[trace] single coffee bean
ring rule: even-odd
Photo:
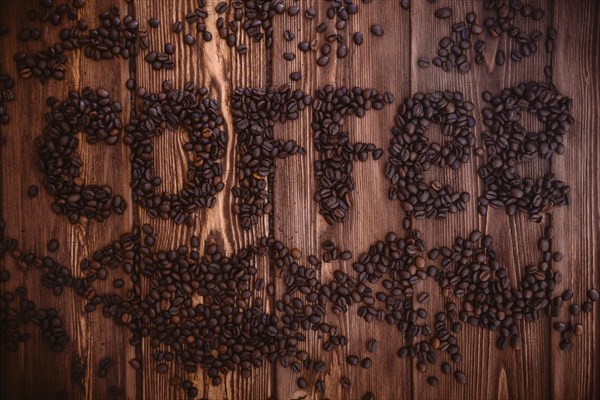
[[[499,49],[496,53],[495,60],[496,65],[500,66],[504,65],[505,61],[505,55],[504,51],[500,50]]]
[[[33,198],[37,196],[39,192],[39,189],[37,185],[30,185],[27,191],[27,195],[29,198]]]
[[[190,46],[194,44],[195,42],[195,38],[190,34],[186,34],[183,39],[185,44]]]
[[[353,35],[353,40],[356,45],[361,45],[363,42],[363,36],[361,32],[355,32]]]
[[[301,78],[301,73],[299,72],[294,72],[290,73],[290,79],[293,81],[299,81]]]
[[[56,239],[52,239],[48,242],[47,246],[47,250],[50,252],[54,252],[57,251],[60,245],[59,241]]]
[[[441,19],[446,19],[452,16],[453,15],[453,11],[452,8],[448,7],[443,7],[445,8],[441,8],[435,11],[435,17]]]
[[[369,357],[365,357],[360,363],[360,366],[365,369],[367,369],[371,367],[372,365],[372,361]]]
[[[370,30],[372,34],[379,37],[383,36],[384,32],[383,28],[379,25],[375,24],[376,25],[371,25]]]
[[[457,382],[458,382],[463,385],[467,383],[467,378],[465,374],[460,371],[455,371],[454,376]]]

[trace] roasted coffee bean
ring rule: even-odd
[[[355,32],[353,35],[353,40],[356,45],[361,45],[363,42],[363,36],[361,32]]]
[[[435,11],[435,17],[441,19],[445,19],[450,18],[453,14],[453,10],[449,7],[443,7],[445,8],[441,8]]]
[[[299,81],[301,78],[301,73],[299,72],[294,72],[290,73],[290,80],[295,81]]]
[[[38,186],[34,185],[30,185],[27,191],[27,195],[29,198],[33,198],[37,196],[39,192],[39,190]]]
[[[53,239],[49,241],[47,245],[47,249],[49,252],[53,252],[57,251],[60,245],[59,241],[57,239]]]
[[[383,28],[379,25],[371,25],[370,30],[373,35],[378,36],[383,36],[384,32]]]

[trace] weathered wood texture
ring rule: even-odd
[[[302,251],[303,263],[312,254],[320,256],[322,242],[332,240],[343,250],[351,250],[355,258],[391,231],[403,234],[401,205],[387,199],[388,182],[383,173],[388,151],[379,161],[354,162],[355,203],[345,224],[327,225],[313,199],[317,184],[312,165],[318,156],[312,145],[312,108],[305,109],[298,120],[275,126],[275,139],[295,139],[308,153],[277,161],[277,171],[269,180],[269,191],[275,211],[249,231],[244,231],[232,211],[237,139],[233,127],[231,100],[235,87],[276,88],[285,83],[314,95],[326,85],[370,87],[395,94],[395,102],[379,111],[370,110],[363,119],[347,118],[346,127],[352,141],[369,142],[387,150],[398,104],[414,93],[448,89],[460,91],[475,104],[474,117],[480,120],[484,89],[494,93],[527,80],[552,81],[562,94],[572,97],[575,128],[566,141],[566,153],[548,162],[537,159],[523,167],[522,173],[536,177],[550,170],[572,186],[572,204],[549,211],[540,225],[492,208],[485,218],[476,213],[477,196],[484,190],[476,171],[485,159],[475,156],[459,170],[431,169],[426,179],[436,179],[472,194],[467,210],[442,220],[411,220],[411,228],[421,231],[428,248],[451,244],[457,235],[466,236],[476,228],[494,237],[494,248],[510,274],[511,285],[517,286],[526,267],[540,257],[535,243],[551,220],[557,232],[551,248],[564,254],[563,261],[553,266],[565,276],[557,292],[573,287],[576,301],[582,302],[588,289],[600,286],[598,259],[600,232],[600,120],[597,113],[600,106],[600,3],[594,0],[569,1],[533,0],[547,12],[544,20],[521,22],[525,32],[555,26],[559,33],[556,51],[550,56],[542,50],[518,64],[509,61],[501,68],[492,63],[496,48],[503,48],[508,55],[514,43],[504,38],[487,41],[486,62],[465,74],[416,67],[420,56],[433,57],[440,37],[450,34],[452,23],[471,11],[484,14],[480,0],[411,1],[411,11],[404,11],[397,0],[375,0],[368,4],[358,1],[360,12],[352,18],[342,36],[351,51],[343,61],[333,57],[327,67],[316,67],[316,52],[301,53],[295,46],[302,40],[325,42],[325,34],[314,30],[324,17],[329,2],[302,0],[285,3],[316,7],[317,18],[278,16],[274,18],[273,49],[239,34],[249,53],[241,56],[219,38],[215,29],[217,0],[208,0],[206,24],[214,40],[185,47],[181,37],[196,27],[185,22],[182,34],[171,33],[171,24],[195,8],[196,1],[112,0],[88,0],[79,15],[95,26],[98,14],[117,4],[122,15],[133,14],[146,30],[148,18],[161,18],[159,29],[148,29],[150,48],[133,60],[91,61],[78,51],[70,53],[64,82],[19,79],[12,56],[16,51],[35,51],[55,42],[60,28],[43,25],[43,40],[24,43],[15,38],[20,29],[36,25],[27,19],[26,10],[38,7],[36,1],[4,0],[0,2],[0,24],[8,26],[10,32],[0,38],[0,69],[16,77],[16,101],[6,104],[13,122],[0,128],[8,143],[0,148],[0,202],[8,236],[18,239],[21,249],[45,254],[48,240],[58,238],[62,247],[52,256],[79,275],[79,261],[131,229],[134,222],[153,226],[159,249],[170,249],[187,243],[194,234],[204,242],[217,243],[230,252],[268,235]],[[131,200],[129,149],[120,141],[114,146],[80,144],[79,152],[85,163],[82,176],[87,183],[108,184],[129,203],[124,216],[113,215],[105,223],[87,222],[72,225],[50,211],[51,198],[42,188],[34,139],[42,133],[47,96],[65,98],[70,90],[104,87],[123,104],[122,119],[124,126],[139,108],[134,95],[124,87],[130,77],[149,91],[159,92],[166,78],[177,88],[189,81],[209,89],[209,96],[219,100],[230,138],[224,163],[225,190],[219,194],[214,208],[196,213],[194,228],[152,218]],[[592,399],[600,397],[600,308],[596,305],[592,313],[572,317],[563,309],[561,318],[583,323],[585,332],[568,352],[558,350],[559,336],[547,318],[521,324],[524,348],[500,351],[495,346],[496,334],[467,325],[459,335],[463,357],[459,368],[469,376],[465,386],[438,372],[445,355],[425,374],[395,353],[406,342],[396,329],[382,322],[365,323],[352,307],[347,314],[326,317],[349,337],[349,346],[325,353],[321,335],[310,331],[302,348],[326,362],[324,396],[313,390],[317,375],[305,374],[310,386],[304,392],[296,387],[297,374],[277,364],[266,363],[248,379],[230,373],[217,388],[203,372],[189,377],[199,388],[199,397],[214,399],[360,398],[368,390],[378,399],[427,399],[458,398],[489,399]],[[61,355],[52,353],[36,328],[30,327],[32,338],[15,353],[0,350],[0,399],[47,399],[66,388],[70,399],[105,399],[112,384],[123,388],[122,399],[179,399],[185,395],[174,383],[186,375],[181,368],[171,368],[168,374],[156,374],[149,341],[135,348],[128,344],[128,331],[109,322],[99,313],[84,313],[82,300],[69,291],[57,298],[41,284],[38,270],[20,271],[8,256],[3,258],[0,267],[11,271],[11,280],[0,285],[2,292],[25,286],[31,299],[40,307],[58,308],[72,341]],[[182,147],[185,132],[167,132],[155,140],[155,163],[165,191],[177,192],[185,175],[188,156]],[[149,50],[161,51],[167,42],[175,44],[175,70],[155,72],[142,58]],[[426,307],[430,318],[446,304],[437,285],[431,281],[415,288],[432,294]],[[281,294],[283,282],[272,274],[267,258],[258,262],[258,276],[275,284],[275,299],[266,299],[267,310]],[[83,385],[70,382],[71,361],[80,360],[89,368]],[[351,261],[324,263],[319,276],[328,281],[336,268],[351,272]],[[347,366],[346,355],[371,356],[375,362],[369,370]],[[106,378],[96,378],[99,359],[110,356],[116,363]],[[452,5],[455,14],[450,20],[434,20],[433,12],[444,5]],[[112,271],[110,277],[97,288],[106,293],[116,292],[111,283],[120,273]],[[375,355],[366,352],[366,342],[373,337],[381,342]],[[30,200],[25,194],[30,184],[40,185],[40,196]],[[383,38],[367,33],[374,22],[385,27]],[[144,369],[136,371],[127,364],[135,356],[143,358]],[[364,32],[365,42],[361,47],[351,43],[354,31]],[[425,381],[430,374],[441,378],[438,387],[430,387]],[[302,71],[302,81],[290,83],[289,74],[294,71]],[[282,51],[296,52],[296,59],[290,63],[281,57]],[[353,380],[350,390],[340,387],[342,375]],[[427,132],[434,141],[442,138],[437,126]],[[282,39],[286,29],[296,34],[294,42]],[[545,78],[543,68],[552,65],[553,79]],[[480,147],[482,126],[479,122],[474,129]],[[149,289],[142,284],[138,289],[142,294]]]

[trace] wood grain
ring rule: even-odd
[[[302,7],[299,16],[275,16],[272,50],[240,33],[240,41],[248,46],[248,54],[240,55],[217,36],[215,6],[219,0],[208,0],[206,26],[213,34],[213,41],[204,43],[183,17],[197,7],[197,0],[165,1],[88,0],[78,13],[94,27],[99,13],[117,4],[123,17],[130,13],[148,33],[150,46],[135,59],[94,62],[77,51],[69,53],[65,82],[20,79],[11,55],[20,50],[32,52],[54,43],[61,28],[44,25],[42,41],[19,42],[16,36],[20,29],[38,24],[27,19],[26,10],[39,7],[36,1],[5,0],[1,5],[0,22],[11,31],[0,38],[0,67],[16,78],[16,101],[6,104],[13,122],[0,128],[8,143],[0,148],[0,204],[9,237],[18,238],[21,249],[45,255],[48,240],[58,238],[62,247],[52,256],[80,277],[79,262],[139,223],[153,226],[158,250],[168,250],[187,243],[192,234],[201,238],[201,253],[206,243],[216,243],[230,254],[266,235],[301,250],[303,265],[311,253],[320,257],[324,240],[333,240],[341,250],[352,250],[355,259],[390,230],[403,235],[401,205],[387,199],[388,182],[383,173],[395,114],[403,99],[416,93],[445,89],[461,91],[475,106],[474,117],[481,120],[482,90],[494,92],[530,80],[553,82],[562,94],[572,97],[575,126],[566,140],[566,153],[547,162],[534,160],[519,171],[533,177],[550,170],[572,187],[572,204],[552,210],[541,224],[532,223],[525,215],[507,216],[504,210],[491,209],[485,218],[475,212],[477,197],[484,191],[476,170],[485,160],[475,156],[458,171],[432,168],[426,175],[472,194],[466,211],[440,220],[413,220],[410,228],[422,231],[428,248],[451,244],[455,237],[477,228],[494,237],[494,248],[510,274],[511,286],[518,286],[525,267],[538,261],[537,240],[550,221],[558,232],[551,248],[563,252],[563,261],[552,266],[565,277],[557,292],[573,287],[577,304],[583,302],[590,287],[599,287],[598,256],[600,229],[600,150],[598,109],[600,105],[600,27],[600,6],[596,0],[567,1],[531,0],[547,12],[541,22],[520,19],[519,27],[527,32],[554,26],[560,31],[556,51],[550,56],[543,51],[543,36],[538,53],[518,64],[508,61],[502,68],[493,64],[494,50],[502,48],[509,54],[514,43],[505,37],[487,41],[486,62],[463,75],[433,67],[422,69],[416,65],[420,56],[434,57],[438,40],[470,11],[486,16],[482,2],[473,0],[411,1],[411,11],[403,10],[397,0],[356,1],[360,9],[341,34],[350,51],[346,59],[332,57],[327,67],[316,67],[316,52],[325,39],[315,28],[323,20],[329,2],[307,0],[285,1]],[[149,92],[160,92],[165,78],[180,88],[190,80],[220,101],[229,139],[224,166],[225,189],[218,194],[215,207],[195,212],[193,228],[153,218],[132,201],[129,150],[121,140],[114,146],[80,144],[79,152],[85,163],[82,174],[86,182],[108,184],[129,203],[124,216],[113,215],[103,223],[83,221],[73,226],[50,210],[51,198],[43,189],[33,140],[43,132],[46,96],[65,98],[70,90],[104,87],[124,106],[120,117],[124,126],[139,109],[135,95],[124,87],[130,77]],[[310,331],[302,348],[328,365],[323,374],[296,373],[278,363],[266,363],[247,379],[234,372],[215,388],[203,372],[186,376],[199,388],[199,399],[359,399],[369,390],[378,399],[547,399],[592,399],[600,397],[600,313],[597,302],[592,313],[571,317],[564,308],[560,319],[583,323],[586,333],[575,339],[572,351],[558,350],[559,335],[546,317],[519,325],[524,343],[522,350],[496,349],[497,334],[465,324],[459,336],[462,358],[459,368],[468,375],[468,385],[461,385],[438,370],[445,354],[424,374],[395,354],[405,341],[397,329],[380,322],[367,323],[356,315],[356,307],[341,316],[328,315],[326,322],[337,325],[350,341],[347,347],[325,353],[321,335]],[[371,88],[394,93],[396,102],[380,111],[370,110],[363,119],[348,118],[346,126],[352,141],[371,142],[387,151],[379,161],[354,162],[355,203],[345,224],[327,225],[313,199],[317,186],[313,165],[318,155],[312,143],[312,109],[303,110],[298,120],[275,126],[275,138],[296,140],[308,153],[276,161],[276,173],[268,179],[274,213],[246,232],[233,213],[231,189],[236,183],[236,135],[233,128],[231,100],[235,87],[274,88],[287,83],[312,95],[326,85]],[[136,348],[129,345],[130,332],[105,319],[100,312],[85,314],[83,301],[70,291],[57,298],[41,284],[40,270],[20,271],[10,257],[4,257],[0,266],[11,271],[11,280],[0,285],[1,293],[23,286],[38,307],[57,307],[72,341],[61,354],[52,353],[35,325],[26,326],[33,338],[13,354],[0,347],[0,399],[47,399],[66,388],[70,399],[106,399],[109,386],[120,386],[126,399],[183,399],[184,393],[175,383],[187,374],[173,363],[168,375],[157,374],[148,339]],[[186,174],[185,132],[178,130],[154,139],[155,164],[164,184],[158,189],[173,192],[181,187]],[[175,70],[155,72],[143,58],[148,51],[162,51],[166,42],[175,44]],[[257,276],[276,284],[275,297],[266,300],[267,311],[282,294],[283,282],[274,276],[267,258],[259,258]],[[437,285],[431,281],[415,288],[432,294],[425,307],[431,318],[446,305]],[[324,263],[319,276],[326,282],[337,268],[353,274],[350,261]],[[89,369],[82,385],[70,381],[71,362],[80,358]],[[373,366],[367,370],[346,364],[347,354],[373,357]],[[96,377],[99,360],[109,355],[116,363],[106,378]],[[118,293],[111,283],[120,273],[112,270],[107,280],[95,285],[103,293]],[[454,8],[453,18],[436,21],[433,11],[448,4]],[[319,39],[316,51],[299,52],[297,42]],[[373,337],[381,342],[375,354],[366,353],[366,342]],[[30,200],[25,194],[30,184],[40,185],[40,196]],[[144,368],[137,372],[127,364],[134,356],[143,358]],[[376,22],[386,30],[382,38],[370,34],[368,28]],[[354,31],[362,31],[366,41],[361,47],[351,43]],[[301,15],[308,5],[316,7],[317,17],[311,21]],[[175,35],[170,28],[174,20],[184,21],[184,32]],[[306,391],[298,390],[296,379],[303,375],[310,383]],[[192,47],[182,44],[186,32],[199,37]],[[315,379],[325,379],[325,394],[314,391]],[[162,20],[158,29],[149,29],[146,22],[153,16]],[[428,375],[438,376],[440,384],[434,388],[425,382]],[[285,51],[296,52],[296,59],[289,63],[280,56]],[[353,381],[350,391],[339,385],[343,375]],[[303,80],[291,83],[289,73],[300,70]],[[553,79],[544,78],[543,67],[553,65]],[[442,139],[437,126],[428,132],[433,141]],[[285,30],[294,32],[296,39],[289,42],[282,38]],[[477,146],[481,146],[482,124],[476,124]],[[138,288],[144,295],[150,288],[144,278]],[[526,126],[537,127],[533,118],[525,116]]]
[[[552,217],[557,232],[553,250],[563,252],[563,261],[556,265],[556,269],[562,273],[564,278],[560,290],[572,287],[575,293],[573,301],[580,304],[587,299],[587,290],[600,285],[598,241],[600,237],[600,203],[599,199],[600,181],[599,166],[600,142],[596,133],[600,128],[600,120],[597,113],[597,105],[600,99],[600,78],[598,70],[600,59],[600,31],[597,22],[600,18],[600,3],[592,1],[583,3],[575,9],[570,9],[565,2],[554,2],[553,7],[553,25],[558,27],[565,26],[577,27],[576,31],[570,30],[560,30],[556,49],[552,57],[553,81],[560,93],[573,98],[572,114],[576,122],[566,142],[567,147],[564,155],[553,158],[551,168],[554,173],[572,187],[571,205],[554,210]],[[592,313],[570,316],[565,308],[560,314],[565,320],[583,324],[586,335],[574,338],[575,347],[568,352],[557,351],[560,339],[559,333],[552,329],[550,337],[551,354],[550,373],[550,394],[554,399],[596,398],[600,397],[600,373],[597,356],[600,352],[600,308],[596,302]],[[569,68],[561,67],[569,64]]]

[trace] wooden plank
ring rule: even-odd
[[[268,235],[268,221],[266,217],[250,231],[243,230],[231,208],[234,200],[231,191],[236,179],[236,140],[233,126],[231,100],[235,87],[265,87],[267,76],[265,42],[250,41],[244,33],[238,35],[240,42],[248,45],[247,55],[240,55],[217,36],[215,27],[218,16],[213,10],[218,1],[208,1],[206,8],[209,14],[205,21],[207,27],[213,34],[213,41],[207,42],[201,40],[194,24],[189,24],[184,20],[185,15],[197,8],[197,1],[188,0],[174,3],[148,1],[135,3],[135,17],[144,23],[151,17],[160,18],[159,28],[148,30],[150,49],[142,53],[142,57],[150,51],[163,51],[163,44],[172,43],[175,48],[175,70],[152,71],[150,64],[140,59],[136,75],[137,84],[151,92],[161,92],[163,80],[170,79],[174,88],[182,88],[186,81],[193,81],[197,87],[209,88],[209,96],[218,100],[225,119],[229,141],[223,165],[225,189],[217,195],[216,205],[211,209],[197,211],[193,216],[196,225],[191,228],[168,221],[149,218],[144,209],[140,209],[139,218],[141,224],[150,224],[154,229],[157,250],[172,249],[187,242],[193,234],[200,238],[201,246],[199,250],[202,255],[205,243],[216,243],[229,253],[256,242],[259,237]],[[189,377],[199,390],[199,396],[207,398],[266,398],[270,396],[271,365],[266,362],[263,367],[253,371],[252,377],[244,380],[238,372],[227,374],[219,387],[212,386],[209,378],[200,371]],[[185,177],[187,154],[182,148],[185,135],[181,130],[176,133],[168,132],[155,140],[155,163],[158,176],[163,177],[163,184],[158,189],[173,192],[179,189]],[[168,375],[156,375],[149,341],[144,340],[142,347],[144,359],[142,398],[153,397],[176,399],[182,396],[182,390],[169,384],[169,380],[175,376],[184,377],[185,373],[180,367],[170,370]],[[257,262],[258,277],[267,277],[269,269],[266,257]],[[171,32],[172,23],[179,20],[183,21],[184,29],[179,35]],[[197,38],[193,47],[183,44],[183,34],[190,33]],[[143,292],[149,290],[145,282]]]
[[[70,236],[79,243],[71,249],[76,261],[73,266],[77,272],[79,263],[84,258],[91,259],[94,252],[116,240],[123,234],[131,231],[136,206],[132,200],[129,178],[131,174],[128,149],[122,140],[125,134],[123,129],[118,142],[110,147],[101,144],[90,146],[81,141],[80,153],[85,166],[82,172],[82,177],[86,183],[105,183],[111,187],[114,195],[121,195],[127,202],[127,209],[124,215],[113,215],[106,221],[100,224],[94,221],[70,226]],[[118,386],[127,398],[134,398],[136,393],[135,380],[136,372],[127,362],[135,356],[135,348],[129,345],[128,340],[131,334],[127,328],[116,326],[112,320],[107,320],[98,306],[96,312],[83,314],[86,318],[86,330],[80,333],[87,343],[80,357],[87,361],[86,398],[106,398],[110,387]],[[123,107],[120,117],[124,127],[130,117],[131,107],[130,94],[124,85],[130,77],[130,60],[119,57],[111,60],[95,61],[84,56],[83,51],[78,51],[76,78],[77,89],[81,91],[86,87],[108,89],[112,100],[121,102]],[[108,277],[105,281],[97,280],[93,283],[97,294],[118,295],[125,299],[128,292],[134,285],[120,267],[108,270]],[[96,27],[100,25],[99,15],[114,6],[118,8],[122,20],[129,14],[126,0],[113,0],[109,2],[103,1],[88,1],[80,13],[82,19],[87,20],[90,27]],[[105,378],[97,378],[100,361],[107,356],[113,360],[113,365]],[[123,288],[117,289],[112,285],[115,279],[121,279],[126,283]],[[81,315],[81,307],[72,311],[72,315]]]
[[[428,386],[425,374],[414,371],[415,398],[495,398],[506,392],[510,398],[547,398],[548,378],[520,372],[546,369],[549,361],[547,347],[548,321],[539,321],[533,324],[525,323],[519,325],[525,346],[520,352],[510,349],[499,351],[496,347],[497,333],[463,324],[463,330],[457,335],[463,360],[458,364],[451,364],[454,370],[460,370],[468,376],[468,385],[459,385],[452,377],[441,374],[437,366],[433,370],[440,382],[437,387]],[[543,67],[546,61],[543,51],[517,65],[509,59],[502,68],[494,64],[495,49],[502,49],[509,55],[515,44],[508,41],[506,35],[497,40],[490,39],[488,34],[483,35],[487,44],[486,61],[483,65],[474,65],[472,51],[468,51],[472,64],[471,71],[463,75],[455,70],[446,73],[440,68],[432,66],[424,70],[416,65],[420,57],[426,56],[432,59],[439,40],[452,32],[452,23],[464,21],[468,12],[476,12],[479,25],[490,12],[484,10],[482,4],[469,1],[454,1],[452,5],[454,16],[447,21],[438,20],[433,24],[433,14],[441,5],[419,2],[412,3],[412,93],[447,89],[459,91],[475,105],[474,116],[478,122],[474,129],[478,146],[484,147],[481,138],[481,111],[486,105],[480,96],[485,89],[495,94],[504,88],[529,80],[543,80]],[[475,228],[494,237],[494,248],[502,264],[509,271],[511,286],[518,287],[525,265],[535,264],[540,256],[535,247],[544,227],[528,221],[526,215],[507,216],[504,210],[489,209],[486,219],[476,212],[477,199],[484,191],[483,183],[476,172],[485,160],[472,154],[471,160],[458,171],[432,169],[428,174],[441,182],[448,182],[457,190],[470,192],[471,199],[465,212],[449,215],[445,220],[413,220],[413,227],[424,232],[424,239],[429,248],[452,245],[456,236],[467,237]],[[540,176],[547,167],[542,161],[536,160],[523,168],[525,175]],[[528,34],[535,29],[544,29],[542,23],[521,19],[515,24]],[[440,295],[429,302],[430,317],[434,317],[434,310],[443,310]],[[425,291],[439,293],[439,285],[427,282]],[[460,310],[462,301],[453,296],[452,300]],[[548,3],[540,2],[539,6],[548,10]],[[443,355],[440,361],[447,361],[447,355]]]
[[[376,88],[380,93],[389,91],[398,96],[407,90],[408,59],[397,43],[409,43],[409,15],[401,10],[399,3],[374,2],[369,4],[358,3],[359,12],[351,17],[347,27],[341,34],[349,50],[348,58],[336,59],[336,44],[331,42],[332,48],[329,64],[324,67],[316,67],[317,51],[326,42],[325,35],[333,31],[333,22],[326,18],[327,2],[316,5],[317,17],[310,21],[300,15],[278,21],[275,27],[275,45],[273,59],[273,80],[275,86],[289,82],[290,72],[300,71],[303,77],[301,81],[292,84],[315,97],[316,91],[331,83],[335,88],[344,87]],[[278,164],[275,181],[275,236],[291,248],[296,247],[302,250],[301,264],[308,265],[307,257],[312,254],[321,258],[323,242],[330,239],[342,250],[352,250],[354,260],[372,244],[381,239],[390,231],[401,233],[402,211],[387,198],[388,182],[383,174],[387,155],[377,161],[353,162],[354,169],[352,175],[356,183],[354,206],[350,209],[348,221],[330,226],[319,213],[318,205],[313,199],[318,186],[313,165],[318,156],[313,144],[311,124],[312,110],[308,110],[299,120],[285,125],[277,131],[285,139],[294,139],[308,151],[306,156],[294,157]],[[401,341],[396,329],[380,322],[367,323],[356,314],[358,306],[352,306],[348,312],[339,316],[327,314],[326,322],[339,326],[340,333],[349,337],[349,345],[329,352],[323,352],[324,338],[310,331],[304,350],[308,351],[314,360],[323,360],[327,365],[324,373],[319,375],[303,371],[299,373],[277,366],[277,398],[322,398],[361,398],[368,390],[378,398],[409,398],[411,393],[410,368],[407,363],[398,359],[396,353]],[[379,111],[369,110],[364,118],[348,117],[343,130],[349,131],[351,142],[373,143],[378,147],[387,148],[396,105],[390,105]],[[320,273],[322,282],[330,282],[335,270],[340,269],[353,277],[356,273],[351,269],[352,261],[337,261],[323,264]],[[368,370],[347,365],[345,357],[349,354],[373,357],[373,366]],[[317,50],[303,53],[297,49],[298,42],[318,39]],[[374,337],[381,342],[376,354],[366,352],[366,341]],[[369,33],[370,24],[380,23],[386,32],[382,38]],[[363,32],[365,43],[359,47],[352,42],[352,34],[357,31]],[[326,390],[322,395],[315,391],[314,384],[317,379],[324,379]],[[296,381],[301,375],[308,380],[309,387],[304,391],[297,388]],[[294,62],[283,61],[282,55],[284,51],[297,53]],[[280,40],[286,30],[294,32],[296,39],[290,42]],[[342,388],[340,380],[343,375],[353,381],[350,390]],[[316,33],[316,27],[322,22],[329,22],[328,30],[322,34]],[[377,376],[394,376],[383,385],[378,385]],[[280,297],[284,286],[279,284],[277,293]],[[390,77],[389,71],[399,71]]]
[[[600,237],[599,212],[599,191],[600,187],[599,162],[600,142],[597,135],[600,125],[596,111],[600,104],[600,80],[598,71],[600,39],[598,24],[600,17],[600,4],[595,1],[582,1],[574,8],[565,2],[553,2],[553,26],[558,29],[558,37],[552,59],[553,81],[560,93],[573,99],[572,113],[575,123],[565,141],[566,150],[563,155],[552,157],[552,170],[557,176],[571,186],[571,204],[554,210],[552,216],[557,235],[552,244],[553,250],[562,252],[564,260],[555,267],[563,276],[563,282],[557,289],[559,293],[570,287],[575,293],[572,303],[580,304],[587,300],[587,290],[600,287],[600,275],[598,271],[598,241]],[[596,366],[600,349],[600,308],[596,302],[591,313],[581,313],[577,316],[570,316],[565,305],[557,320],[583,324],[584,336],[574,337],[572,350],[559,351],[560,333],[553,329],[550,338],[551,366],[551,397],[557,399],[571,399],[598,398],[600,394],[600,372]]]
[[[475,103],[474,117],[478,118],[477,110],[481,87],[473,77],[478,66],[473,63],[471,71],[464,75],[455,70],[448,72],[432,65],[425,69],[419,67],[417,63],[421,57],[428,57],[431,61],[437,53],[439,39],[452,33],[452,24],[464,20],[467,12],[474,11],[481,15],[481,8],[469,1],[456,1],[451,4],[453,11],[453,17],[447,20],[436,20],[433,14],[441,5],[424,2],[411,2],[411,79],[410,92],[407,97],[419,92],[424,93],[447,90],[463,92],[464,99]],[[487,398],[477,383],[485,376],[487,363],[483,361],[489,356],[485,348],[487,335],[464,323],[462,331],[456,335],[463,361],[454,365],[447,352],[437,351],[438,361],[429,367],[424,374],[417,369],[417,359],[413,360],[413,399],[442,398]],[[474,229],[480,229],[481,220],[476,210],[477,194],[482,191],[477,172],[477,159],[471,150],[471,160],[455,171],[447,167],[442,169],[433,166],[425,175],[427,181],[436,180],[443,185],[450,184],[456,192],[467,192],[472,195],[465,211],[449,215],[443,219],[412,219],[412,228],[422,232],[424,242],[429,249],[452,245],[456,236],[468,236]],[[460,311],[462,300],[453,296],[444,300],[439,284],[432,279],[428,279],[421,285],[415,286],[415,294],[422,292],[430,293],[429,302],[423,306],[415,301],[414,308],[421,307],[428,311],[427,323],[433,326],[436,313],[445,311],[448,302],[454,302]],[[461,370],[469,377],[467,386],[459,385],[451,375],[443,375],[440,368],[441,362],[448,362],[452,367],[452,371]],[[441,127],[433,125],[427,133],[432,141],[442,143]],[[430,386],[426,381],[429,376],[436,376],[439,382],[437,387]],[[429,338],[416,338],[416,340],[426,340]],[[439,265],[438,261],[429,263]],[[475,126],[474,135],[478,134]]]
[[[61,249],[52,257],[68,266],[75,265],[77,260],[71,249],[78,246],[71,234],[71,229],[64,216],[58,216],[50,210],[51,199],[42,186],[42,175],[36,164],[38,157],[34,139],[42,134],[45,123],[43,116],[49,109],[45,103],[46,96],[52,95],[62,99],[66,98],[69,86],[76,86],[77,72],[75,58],[70,54],[64,83],[53,80],[42,85],[36,77],[26,80],[19,78],[12,55],[19,51],[34,52],[54,43],[57,30],[44,27],[44,37],[42,41],[22,43],[15,38],[23,27],[36,25],[28,20],[22,6],[13,1],[0,16],[3,25],[8,26],[10,32],[2,38],[3,68],[15,78],[15,100],[9,104],[11,123],[1,128],[7,144],[0,149],[2,162],[2,210],[6,223],[6,235],[18,240],[21,249],[46,256],[46,243],[54,237],[61,241]],[[71,343],[61,354],[55,355],[41,338],[41,329],[29,322],[23,330],[32,334],[31,341],[21,344],[17,353],[7,353],[3,348],[1,360],[2,398],[34,398],[56,393],[65,388],[74,393],[82,393],[81,388],[70,385],[69,369],[72,357],[81,349],[87,347],[86,337],[82,334],[87,330],[86,318],[72,311],[82,307],[72,291],[66,291],[62,298],[54,297],[48,288],[41,286],[41,272],[31,269],[26,272],[19,270],[15,262],[6,256],[2,261],[2,267],[8,269],[12,276],[11,280],[2,285],[2,293],[13,292],[20,285],[27,289],[29,299],[39,308],[53,307],[59,310],[61,317],[71,339]],[[40,187],[40,194],[31,200],[26,196],[27,188],[34,183]],[[12,304],[18,308],[18,296]]]

